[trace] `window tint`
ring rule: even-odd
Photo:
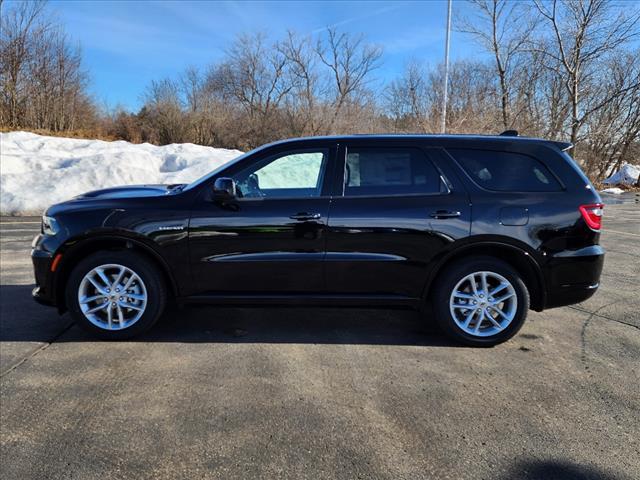
[[[458,161],[475,182],[486,189],[498,191],[530,192],[541,191],[558,191],[562,189],[558,181],[541,162],[530,156],[511,152],[456,149],[448,150]]]
[[[240,196],[249,198],[266,197],[275,198],[308,197],[320,196],[321,191],[322,175],[327,157],[326,150],[315,151],[293,152],[275,155],[255,164],[234,176]]]
[[[345,196],[372,195],[387,195],[425,193],[423,194],[440,193],[446,189],[442,183],[439,173],[421,150],[412,148],[349,148],[347,154],[345,169]]]

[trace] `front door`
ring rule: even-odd
[[[470,208],[467,193],[461,186],[451,183],[434,161],[443,154],[437,149],[400,146],[351,144],[339,150],[337,168],[336,177],[344,176],[342,191],[332,199],[326,257],[327,291],[350,295],[374,295],[401,299],[419,299],[422,294],[430,262],[455,240],[468,236],[470,229]]]
[[[189,231],[190,257],[197,293],[209,295],[283,293],[287,294],[321,292],[324,287],[323,262],[330,197],[323,195],[325,173],[335,153],[327,144],[320,147],[280,151],[270,150],[244,162],[231,173],[223,172],[220,176],[231,176],[237,184],[237,198],[223,202],[199,200],[193,210]]]

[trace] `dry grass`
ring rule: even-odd
[[[21,128],[17,130],[4,126],[0,126],[0,132],[5,133],[13,131],[23,131],[37,134],[47,136],[83,139],[110,141],[120,140],[118,138],[112,135],[108,135],[98,131],[81,129],[69,131],[56,132],[43,129],[37,129]]]

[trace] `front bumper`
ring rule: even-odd
[[[42,234],[34,239],[32,245],[31,256],[34,270],[34,274],[36,286],[32,291],[32,297],[39,303],[50,306],[56,306],[56,298],[54,284],[53,272],[51,272],[51,266],[53,259],[53,253],[42,247]]]
[[[595,294],[598,288],[603,267],[605,254],[604,249],[598,245],[593,245],[582,249],[560,252],[553,256],[547,265],[546,271],[547,275],[547,295],[545,308],[551,308],[575,304],[586,300]]]
[[[55,306],[54,301],[43,292],[39,286],[35,286],[32,291],[32,298],[38,303],[42,305],[51,306]]]

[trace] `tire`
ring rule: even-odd
[[[167,299],[167,289],[161,273],[155,265],[145,257],[132,251],[102,251],[91,255],[81,261],[71,272],[66,288],[66,303],[71,316],[80,327],[99,338],[107,340],[121,340],[139,335],[151,328],[159,318],[164,310]],[[80,301],[81,296],[85,301]]]
[[[469,258],[456,263],[446,269],[436,280],[436,286],[433,296],[433,308],[439,328],[453,340],[466,345],[480,347],[490,347],[506,341],[515,335],[520,329],[525,321],[529,309],[530,297],[526,286],[518,272],[505,262],[496,258],[483,256]],[[488,297],[483,286],[483,275],[486,280],[489,293]],[[475,278],[476,292],[473,291],[471,278]],[[503,299],[501,303],[493,303]]]

